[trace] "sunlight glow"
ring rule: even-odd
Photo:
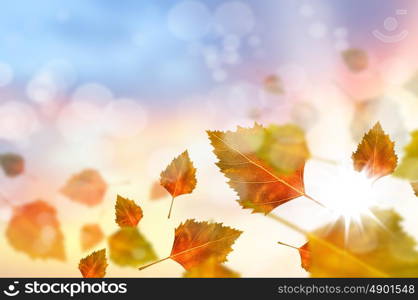
[[[318,197],[324,205],[330,209],[336,218],[344,217],[348,225],[351,221],[360,222],[361,215],[372,215],[369,209],[372,207],[377,205],[377,199],[373,187],[374,179],[368,178],[365,172],[358,172],[349,167],[342,166],[337,169],[336,174],[334,174],[328,178],[327,187]]]

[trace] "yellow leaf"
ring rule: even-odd
[[[139,231],[136,227],[124,227],[119,230],[110,236],[108,240],[110,256],[111,260],[118,265],[122,266],[126,266],[137,267],[140,265],[156,259],[158,259],[154,251],[152,246]]]
[[[192,268],[184,273],[182,277],[189,278],[238,278],[241,276],[236,272],[235,272],[224,265],[219,263],[216,259],[211,257],[200,264]]]
[[[220,223],[197,222],[190,219],[176,228],[174,242],[170,256],[167,257],[148,265],[140,268],[140,270],[165,260],[172,259],[179,263],[187,270],[197,266],[209,258],[213,259],[218,263],[222,263],[226,261],[226,257],[232,250],[231,246],[240,235],[243,232],[229,227],[224,226]]]
[[[167,217],[170,217],[174,198],[180,195],[191,193],[194,189],[196,185],[196,170],[193,165],[186,150],[181,155],[175,158],[160,175],[160,184],[172,195],[172,199],[169,213]]]
[[[411,187],[412,187],[416,196],[418,197],[418,180],[417,182],[413,182],[411,183]]]
[[[399,166],[395,171],[394,175],[403,178],[413,181],[418,181],[418,129],[410,134],[412,138],[410,143],[404,148],[405,153]]]
[[[363,138],[357,149],[353,154],[352,157],[355,170],[359,171],[366,171],[369,177],[375,177],[379,178],[392,173],[396,167],[397,163],[397,157],[394,150],[394,144],[382,129],[380,123],[377,123]]]
[[[106,250],[102,249],[101,251],[96,251],[84,258],[80,260],[79,269],[84,278],[103,278],[105,275],[107,266],[108,266],[106,258]]]
[[[116,222],[120,227],[133,227],[137,226],[138,222],[142,219],[143,215],[142,209],[132,200],[127,199],[117,195],[117,201],[115,206]]]
[[[375,216],[371,217],[362,217],[361,224],[355,223],[345,224],[345,220],[341,219],[335,223],[323,227],[316,231],[309,240],[309,247],[311,254],[311,263],[310,272],[312,277],[418,277],[418,252],[414,250],[416,243],[413,238],[406,234],[401,227],[401,217],[392,210],[376,210],[372,211]]]
[[[219,160],[217,165],[227,178],[231,179],[227,182],[238,194],[240,198],[238,202],[245,208],[251,208],[255,212],[262,212],[266,214],[278,206],[300,196],[305,196],[303,177],[305,161],[310,156],[302,130],[296,126],[292,125],[263,127],[255,123],[254,128],[246,128],[238,127],[236,132],[207,131],[215,153]]]

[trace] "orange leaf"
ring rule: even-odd
[[[309,242],[307,242],[299,248],[298,249],[301,259],[301,266],[307,271],[309,271],[311,263],[311,254],[309,248]]]
[[[396,167],[397,163],[397,157],[394,150],[394,142],[391,141],[388,135],[386,135],[381,126],[380,123],[376,123],[376,125],[366,134],[364,136],[356,151],[352,156],[355,170],[360,171],[358,172],[365,170],[369,177],[377,177],[379,178],[392,173]]]
[[[244,208],[251,208],[255,212],[262,212],[266,214],[278,206],[300,196],[305,196],[303,176],[305,161],[310,156],[302,133],[298,127],[292,125],[280,126],[272,126],[266,129],[256,123],[253,128],[246,128],[238,127],[236,132],[207,131],[215,153],[219,160],[217,165],[226,177],[230,179],[228,183],[238,194],[240,198],[238,202]]]
[[[139,268],[141,270],[152,265],[170,258],[174,260],[183,266],[187,270],[197,266],[209,258],[213,259],[218,263],[222,263],[226,261],[226,257],[232,250],[231,246],[240,235],[243,232],[229,227],[224,226],[220,223],[197,222],[193,219],[189,219],[183,224],[177,227],[175,231],[175,236],[172,250],[170,256],[143,267]]]
[[[132,200],[127,199],[117,195],[117,201],[115,207],[116,219],[116,223],[121,227],[133,227],[137,226],[138,222],[142,219],[143,215],[142,209]]]
[[[168,196],[167,191],[164,187],[162,187],[158,181],[157,181],[153,183],[150,192],[150,200],[158,200],[164,197]]]
[[[81,229],[81,247],[83,251],[85,251],[94,247],[102,241],[104,237],[104,235],[99,225],[97,224],[85,224]]]
[[[102,202],[107,189],[107,185],[98,171],[90,169],[86,169],[79,173],[72,176],[61,190],[61,192],[75,202],[79,202],[89,206],[93,206],[98,204]]]
[[[15,208],[13,215],[6,229],[6,236],[12,247],[27,254],[33,258],[52,258],[60,260],[65,260],[65,254],[63,242],[63,235],[60,228],[60,224],[57,218],[55,208],[42,200],[38,200],[33,202],[22,205]]]
[[[174,200],[174,198],[180,195],[191,193],[194,189],[196,185],[196,175],[195,177],[196,170],[193,165],[186,150],[181,155],[174,159],[168,166],[160,175],[160,183],[172,196],[172,200],[168,217],[170,217],[172,207]]]
[[[106,249],[99,250],[101,251],[96,251],[84,258],[80,260],[79,269],[84,278],[103,278],[106,273],[106,269],[108,265],[106,258]]]

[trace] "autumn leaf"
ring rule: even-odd
[[[416,182],[412,182],[411,185],[412,189],[413,189],[416,196],[418,197],[418,181]]]
[[[311,263],[311,253],[309,249],[309,242],[307,242],[298,249],[300,255],[301,261],[301,267],[305,269],[307,271],[309,271]]]
[[[415,240],[404,232],[401,226],[402,218],[392,210],[381,210],[373,209],[374,216],[363,216],[360,223],[345,224],[343,217],[335,223],[325,226],[315,231],[309,238],[309,248],[311,252],[311,265],[309,269],[312,277],[418,277],[418,254]]]
[[[110,259],[116,264],[122,266],[128,266],[137,267],[142,264],[155,260],[157,257],[154,251],[152,246],[139,231],[136,227],[124,227],[119,230],[110,236],[108,240],[109,249],[110,255]]]
[[[22,174],[24,171],[25,167],[25,163],[23,158],[21,155],[12,153],[6,153],[0,155],[0,164],[6,176],[11,177],[15,177]]]
[[[150,191],[150,200],[158,200],[168,196],[167,190],[165,188],[160,185],[159,181],[157,181],[153,183]]]
[[[97,170],[87,169],[79,173],[72,176],[61,190],[62,194],[68,197],[73,201],[82,203],[88,206],[94,206],[102,202],[107,189],[107,184]]]
[[[103,278],[106,273],[106,269],[108,265],[106,258],[106,249],[99,250],[101,251],[96,251],[84,258],[80,260],[79,265],[79,269],[84,278]]]
[[[224,174],[229,179],[228,183],[238,194],[240,198],[238,202],[244,208],[251,208],[255,212],[261,212],[266,214],[278,206],[300,196],[310,197],[305,194],[303,177],[305,161],[310,157],[302,129],[294,125],[277,126],[273,125],[265,129],[261,125],[255,124],[253,128],[246,128],[238,127],[237,131],[211,131],[207,132],[215,153],[219,161],[217,165]]]
[[[356,151],[352,156],[354,167],[357,172],[366,171],[369,177],[375,177],[379,178],[392,173],[396,167],[397,163],[397,157],[394,150],[394,142],[391,141],[388,135],[386,135],[381,126],[380,123],[376,123],[376,125],[367,133],[364,136]]]
[[[65,253],[63,241],[63,235],[60,228],[60,224],[57,218],[57,214],[56,209],[44,201],[38,200],[14,208],[12,216],[6,230],[6,236],[12,247],[18,251],[22,251],[32,258],[50,258],[65,261]]]
[[[342,52],[342,57],[345,63],[349,70],[355,73],[361,72],[362,71],[368,68],[368,57],[367,53],[363,50],[359,49],[351,48]]]
[[[404,148],[404,155],[400,164],[395,171],[394,175],[414,182],[418,180],[418,130],[411,133],[411,140],[409,144]]]
[[[240,274],[232,270],[224,265],[219,263],[216,258],[211,257],[200,264],[196,266],[185,272],[184,271],[183,277],[188,278],[239,278]]]
[[[90,249],[94,247],[101,242],[104,238],[104,234],[99,225],[97,224],[85,224],[81,229],[81,247],[83,251],[89,250]]]
[[[171,194],[172,198],[168,218],[170,218],[171,213],[174,200],[177,196],[190,193],[193,191],[196,185],[196,170],[193,165],[186,150],[180,156],[176,157],[160,175],[160,184]]]
[[[138,222],[142,219],[143,215],[142,209],[132,200],[127,199],[117,195],[117,201],[115,207],[116,219],[116,223],[121,227],[133,227],[137,226]]]
[[[311,262],[311,256],[309,248],[309,242],[306,243],[300,247],[299,248],[282,242],[277,242],[280,244],[294,249],[298,251],[301,259],[301,267],[305,269],[307,271],[309,271],[310,266]]]
[[[220,223],[197,222],[193,219],[189,219],[184,223],[180,224],[175,230],[175,236],[171,254],[167,257],[146,266],[141,267],[140,270],[165,260],[171,259],[179,263],[187,270],[197,266],[209,258],[213,259],[218,263],[222,263],[226,261],[226,257],[232,250],[231,246],[240,235],[243,232],[229,227],[224,226]]]
[[[275,94],[280,95],[284,93],[283,83],[279,76],[273,74],[268,76],[264,79],[264,88],[269,92]]]

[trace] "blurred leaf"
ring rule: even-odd
[[[342,56],[345,63],[349,70],[355,73],[361,72],[362,71],[368,68],[368,56],[367,54],[364,50],[352,48],[346,50],[342,52]]]
[[[6,229],[6,236],[12,247],[18,251],[22,251],[32,258],[51,258],[61,260],[65,260],[65,254],[63,242],[63,235],[60,228],[60,224],[57,218],[55,208],[40,199],[14,208],[13,215]]]
[[[82,203],[88,206],[94,206],[102,202],[107,189],[107,185],[98,171],[90,169],[86,169],[79,173],[74,175],[68,180],[66,184],[61,190],[62,193],[73,201]]]
[[[153,260],[157,259],[156,255],[151,244],[146,240],[136,227],[124,227],[119,230],[109,237],[108,241],[110,254],[110,259],[118,265],[123,266],[128,266],[137,267],[142,264],[146,263]]]
[[[268,76],[264,79],[264,87],[266,90],[267,91],[274,94],[281,95],[284,93],[283,83],[279,76],[273,74]]]
[[[174,198],[180,195],[191,193],[194,189],[196,185],[196,170],[193,165],[186,150],[181,155],[175,158],[160,175],[160,183],[172,196],[172,200],[168,217],[170,217],[172,207],[174,200]]]
[[[94,247],[101,242],[104,238],[104,234],[98,224],[85,224],[81,229],[81,247],[83,251],[89,250],[90,249]]]
[[[24,171],[25,167],[25,163],[23,158],[21,155],[12,153],[8,153],[4,154],[0,154],[0,164],[6,176],[11,177],[15,177],[22,174]]]
[[[106,258],[106,250],[102,248],[102,250],[94,252],[86,257],[80,260],[79,265],[79,269],[84,278],[103,278],[105,275],[107,266],[108,266]]]
[[[404,155],[400,164],[393,175],[403,178],[407,179],[411,181],[418,181],[418,130],[411,133],[412,138],[410,142],[404,149]]]
[[[186,270],[190,270],[210,258],[214,259],[218,263],[222,263],[226,261],[226,257],[232,250],[231,246],[240,235],[243,232],[229,227],[224,226],[220,223],[197,222],[193,219],[189,219],[184,223],[180,224],[175,230],[175,236],[172,250],[170,256],[167,257],[140,268],[141,270],[160,262],[168,259],[172,259],[182,265]]]
[[[159,181],[157,181],[152,184],[152,185],[150,193],[150,200],[158,200],[168,196],[167,190],[165,188],[161,186]]]
[[[237,273],[222,264],[219,263],[216,258],[211,257],[200,264],[196,266],[185,272],[184,271],[183,277],[188,278],[238,278],[241,276]]]
[[[299,127],[292,125],[277,126],[273,125],[266,129],[256,123],[253,128],[244,128],[240,127],[234,132],[209,131],[207,132],[215,153],[219,160],[217,165],[227,178],[231,179],[227,182],[240,196],[239,202],[243,208],[251,208],[255,212],[262,212],[266,214],[278,206],[300,196],[304,195],[304,188],[303,175],[305,162],[310,155],[303,132]]]
[[[311,263],[310,272],[312,277],[418,277],[418,253],[415,249],[416,243],[413,238],[406,234],[400,224],[402,219],[394,210],[373,210],[374,216],[362,216],[361,224],[357,223],[346,224],[343,218],[314,232],[309,239],[309,248],[311,252]]]
[[[366,134],[364,136],[356,151],[352,156],[354,167],[357,172],[366,171],[369,177],[377,177],[379,178],[392,173],[396,167],[397,161],[397,157],[394,150],[394,144],[382,129],[380,123],[376,123],[376,125]]]
[[[416,196],[418,197],[418,182],[412,182],[411,185],[413,189]]]
[[[143,215],[142,208],[136,205],[134,201],[127,199],[117,195],[117,201],[115,206],[116,222],[120,227],[136,227],[139,221],[142,219]]]

